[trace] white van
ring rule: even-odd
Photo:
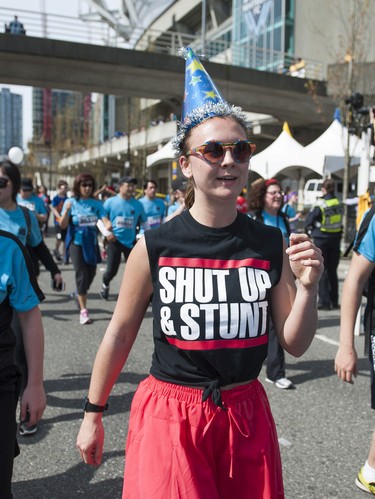
[[[303,196],[303,203],[305,207],[315,206],[317,202],[318,198],[322,197],[322,189],[323,179],[311,179],[306,182],[304,187]]]
[[[323,196],[322,189],[321,191],[324,180],[322,179],[311,179],[306,182],[304,187],[303,194],[303,201],[304,207],[309,207],[315,206],[318,199]],[[342,179],[336,179],[335,182],[335,194],[339,200],[342,200],[343,184]],[[348,193],[350,198],[353,194],[355,197],[357,188],[355,183],[350,183]]]

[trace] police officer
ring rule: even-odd
[[[335,195],[335,182],[331,179],[327,179],[323,182],[322,189],[323,196],[318,201],[318,205],[313,208],[306,217],[305,228],[306,232],[312,237],[316,246],[321,249],[324,260],[324,271],[319,284],[319,299],[318,308],[322,310],[339,309],[338,298],[338,282],[337,269],[340,257],[340,242],[342,234],[342,218],[343,208],[342,204]]]

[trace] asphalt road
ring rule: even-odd
[[[68,499],[81,498],[116,499],[121,497],[125,442],[130,404],[137,385],[148,373],[152,351],[151,316],[148,310],[129,360],[111,394],[109,411],[104,417],[106,436],[103,464],[98,468],[91,468],[81,462],[75,443],[82,416],[82,399],[87,393],[91,369],[96,352],[113,310],[123,271],[123,264],[111,287],[112,294],[108,303],[99,299],[99,291],[104,264],[98,266],[97,276],[89,293],[88,306],[93,322],[91,326],[80,326],[78,310],[69,295],[75,287],[72,265],[61,266],[68,289],[62,294],[51,292],[49,274],[43,270],[39,282],[46,295],[42,308],[46,342],[45,367],[45,384],[48,406],[35,436],[20,437],[21,454],[15,461],[13,488],[15,499]],[[334,374],[333,363],[337,348],[339,316],[338,310],[320,313],[318,332],[308,352],[298,360],[287,355],[287,375],[295,384],[295,389],[284,391],[264,382],[270,400],[277,426],[282,456],[286,499],[315,498],[359,499],[367,496],[353,485],[356,473],[367,457],[375,417],[370,408],[370,376],[367,361],[363,354],[363,336],[356,337],[356,342],[360,356],[359,373],[354,386],[341,383]],[[347,266],[345,261],[340,263],[340,278],[344,277]],[[47,244],[52,246],[53,237],[47,239]],[[262,371],[261,381],[266,377]]]

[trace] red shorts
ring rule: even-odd
[[[210,399],[202,403],[202,390],[159,381],[150,376],[139,385],[132,402],[126,451],[123,499],[284,499],[280,454],[275,425],[264,388],[258,380],[232,389],[220,391],[225,409],[218,408]]]

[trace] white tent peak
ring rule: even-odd
[[[290,158],[302,154],[304,147],[295,139],[291,135],[289,130],[289,132],[284,129],[277,138],[276,138],[272,144],[262,151],[254,155],[250,161],[250,169],[265,178],[270,178],[275,176],[279,171],[288,166],[290,166]]]
[[[305,154],[314,153],[323,153],[327,156],[333,156],[340,157],[345,156],[345,152],[347,144],[347,130],[336,118],[327,129],[314,141],[305,147]],[[361,140],[356,136],[351,135],[349,139],[350,141],[350,155],[360,157],[362,147]]]
[[[163,147],[154,153],[147,156],[146,160],[146,164],[148,168],[162,162],[175,159],[176,155],[175,151],[172,145],[172,140],[168,141]]]

